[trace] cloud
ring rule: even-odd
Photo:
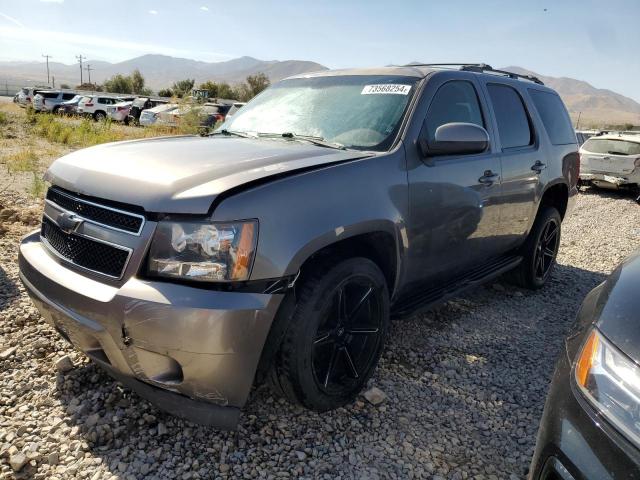
[[[23,28],[25,26],[20,21],[15,18],[1,12],[0,13],[0,18],[3,18],[8,21],[18,26],[19,27]]]
[[[197,58],[208,61],[221,61],[231,59],[233,55],[209,51],[197,51],[189,49],[182,49],[154,44],[142,43],[119,40],[95,35],[71,33],[0,25],[0,45],[3,39],[14,41],[20,41],[23,46],[50,44],[55,45],[58,50],[75,52],[84,50],[84,53],[109,58],[113,61],[122,61],[133,55],[139,55],[152,53],[187,58]],[[117,51],[117,57],[113,53]]]
[[[201,6],[200,9],[201,10],[207,12],[205,11],[209,11],[209,8],[206,6]]]
[[[154,10],[149,10],[148,13],[153,15],[157,15],[158,13],[158,11]]]

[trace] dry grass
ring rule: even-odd
[[[198,133],[198,117],[185,115],[178,127],[153,126],[147,128],[128,126],[108,120],[104,122],[95,122],[91,119],[80,119],[33,112],[33,109],[24,109],[13,103],[0,102],[0,191],[10,189],[20,191],[28,191],[37,196],[41,196],[45,187],[43,179],[44,171],[55,159],[73,150],[108,142],[172,135],[193,134]]]

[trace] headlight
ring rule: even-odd
[[[257,221],[247,221],[228,223],[179,222],[161,221],[158,225],[151,246],[149,260],[149,271],[152,275],[198,281],[240,281],[248,279],[255,251],[257,235]]]
[[[588,337],[578,358],[575,368],[575,377],[578,385],[583,393],[604,416],[633,442],[640,447],[640,367],[628,357],[604,338],[595,328]]]

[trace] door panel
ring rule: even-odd
[[[546,176],[546,161],[548,157],[541,148],[534,122],[522,92],[513,86],[500,83],[487,82],[483,84],[495,122],[499,145],[501,150],[500,158],[502,170],[502,191],[500,219],[500,226],[496,234],[496,244],[503,251],[514,249],[523,242],[534,220],[537,203],[541,188],[541,178]]]
[[[499,228],[500,217],[501,171],[499,156],[492,146],[486,153],[454,156],[437,156],[427,159],[422,158],[416,150],[408,152],[408,171],[410,218],[407,230],[408,238],[408,252],[407,281],[416,287],[431,286],[463,272],[470,267],[482,263],[498,253],[491,239]],[[449,80],[445,78],[442,82],[430,82],[431,92],[424,92],[428,102],[422,128],[424,137],[433,139],[435,128],[450,121],[472,123],[486,127],[492,140],[492,125],[486,121],[486,106],[483,95],[478,95],[476,80]]]
[[[499,179],[500,163],[498,156],[487,154],[435,160],[432,166],[422,165],[409,171],[409,202],[411,214],[411,224],[408,230],[409,242],[409,263],[412,281],[418,282],[425,277],[437,282],[460,273],[471,266],[485,261],[496,253],[491,240],[498,229],[501,188]],[[493,184],[483,184],[479,180],[488,170],[498,175]]]

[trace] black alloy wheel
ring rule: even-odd
[[[312,360],[315,379],[320,389],[329,394],[352,388],[354,383],[358,381],[364,373],[372,368],[382,333],[383,311],[375,286],[369,278],[353,276],[342,281],[334,290],[330,308],[324,314],[315,336],[313,344]]]
[[[548,276],[551,270],[557,254],[560,240],[560,229],[559,224],[555,218],[550,218],[546,224],[539,238],[535,254],[534,261],[535,275],[537,280],[544,282]]]

